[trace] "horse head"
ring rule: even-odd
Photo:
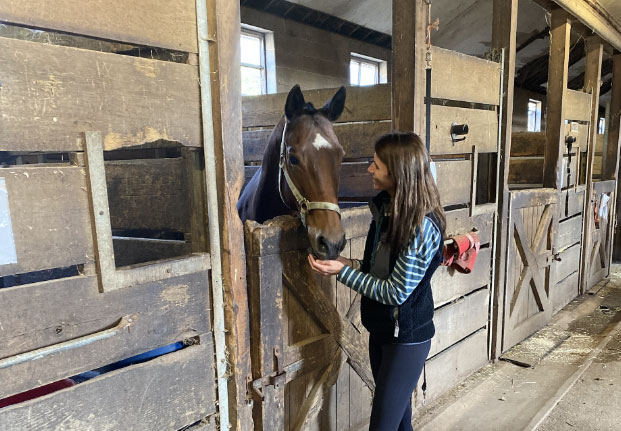
[[[314,253],[319,259],[335,259],[343,249],[346,242],[338,205],[339,175],[344,152],[332,127],[332,122],[338,119],[344,108],[346,94],[345,87],[341,87],[332,98],[321,109],[316,109],[310,102],[306,102],[299,86],[295,85],[289,92],[285,107],[286,120],[281,139],[280,153],[279,190],[283,201],[290,209],[299,211]]]

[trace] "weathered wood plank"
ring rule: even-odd
[[[565,99],[565,109],[564,114],[566,120],[580,121],[589,122],[591,119],[591,108],[592,98],[591,94],[576,90],[566,89]]]
[[[12,151],[82,151],[82,144],[78,138],[84,130],[100,130],[104,138],[105,149],[110,150],[163,139],[180,142],[189,146],[201,146],[198,72],[195,66],[43,44],[12,39],[0,38],[0,49],[3,53],[3,70],[0,127],[0,149]]]
[[[135,315],[131,330],[100,342],[59,355],[55,355],[0,370],[0,377],[4,383],[0,389],[0,398],[86,371],[168,344],[209,331],[209,300],[206,285],[208,271],[99,294],[97,278],[80,276],[0,290],[0,300],[4,306],[0,312],[0,317],[4,330],[0,334],[0,357],[7,357],[76,338],[99,331],[114,325],[123,316]],[[79,305],[70,308],[66,304],[75,304],[79,297]]]
[[[558,283],[553,286],[550,293],[553,312],[557,312],[560,310],[571,301],[579,295],[579,273],[577,265],[576,270],[569,276],[562,280],[558,280]]]
[[[561,261],[554,261],[553,266],[554,276],[553,280],[560,282],[574,272],[578,270],[580,262],[581,248],[580,244],[576,244],[559,253]]]
[[[431,105],[431,154],[450,154],[471,153],[473,145],[476,145],[478,152],[496,152],[498,143],[498,117],[496,111],[492,110],[470,109],[438,105]],[[464,140],[453,144],[450,131],[452,123],[469,125],[469,131]]]
[[[563,192],[561,201],[559,207],[561,218],[565,218],[565,195],[569,195],[568,204],[568,213],[567,217],[571,217],[577,214],[582,213],[583,209],[584,196],[585,194],[584,186],[580,186],[575,189],[569,189]]]
[[[433,62],[432,97],[446,99],[472,102],[493,105],[499,105],[500,85],[500,67],[499,63],[489,61],[437,47],[432,47]]]
[[[164,159],[148,159],[105,162],[106,177],[111,225],[113,229],[133,229],[168,230],[185,233],[190,232],[190,203],[188,199],[190,192],[182,158],[168,158]]]
[[[468,274],[464,274],[443,266],[439,267],[435,273],[431,281],[434,299],[434,305],[438,307],[463,296],[490,283],[491,279],[491,248],[484,248],[478,255],[472,273]]]
[[[176,429],[189,425],[216,411],[215,382],[213,366],[213,348],[211,343],[208,342],[154,359],[145,363],[128,367],[44,397],[0,410],[0,430],[6,431],[14,429],[15,423],[33,430],[63,429],[80,431],[110,429],[131,429],[135,430]]]
[[[436,168],[436,175],[437,185],[442,205],[447,206],[466,203],[470,201],[472,170],[472,162],[468,160],[460,161],[445,161],[435,162]],[[461,179],[456,182],[455,179]]]
[[[529,190],[517,191],[511,191],[511,206],[512,210],[520,208],[526,208],[540,206],[557,203],[559,199],[556,190],[546,188],[542,189]]]
[[[482,329],[449,349],[428,360],[426,364],[427,382],[427,402],[436,399],[482,366],[486,364],[487,360],[487,329]],[[417,400],[423,400],[422,391],[420,388],[421,380],[418,389]]]
[[[90,223],[90,217],[84,169],[70,166],[48,167],[20,167],[0,169],[0,177],[4,179],[8,195],[11,220],[17,258],[17,262],[0,266],[0,276],[62,267],[93,262],[94,256]]]
[[[613,56],[613,79],[616,85],[613,85],[607,122],[608,122],[607,142],[605,146],[606,150],[605,164],[602,179],[608,180],[616,177],[618,173],[619,157],[619,146],[621,111],[621,85],[617,84],[621,81],[621,54],[618,50]],[[619,254],[616,250],[615,255]]]
[[[17,0],[2,1],[0,12],[3,21],[33,27],[86,35],[109,40],[115,40],[144,45],[191,52],[197,52],[195,3],[189,0],[183,0],[175,4],[175,8],[170,8],[167,4],[154,0],[139,3],[109,2],[98,0],[85,3],[77,0],[64,0],[38,5]],[[76,11],[79,11],[79,20]]]
[[[572,144],[574,148],[579,145],[581,152],[586,152],[587,148],[589,125],[571,122],[565,125],[565,137],[569,136],[573,136],[577,140]],[[567,154],[566,148],[563,154]]]
[[[512,157],[509,165],[508,184],[542,184],[543,180],[543,173],[544,161],[543,157],[526,157],[514,158]]]
[[[486,213],[470,217],[468,209],[460,209],[456,210],[448,211],[445,213],[447,224],[445,233],[446,237],[472,231],[475,227],[478,231],[478,235],[482,245],[490,243],[492,240],[493,218],[493,213]]]
[[[543,156],[546,143],[546,136],[545,132],[514,132],[511,136],[511,157],[516,157]]]
[[[338,122],[374,121],[390,120],[391,111],[390,88],[389,83],[365,87],[347,87],[347,94],[345,108]],[[273,126],[277,124],[284,114],[285,103],[288,93],[277,93],[268,95],[254,96],[246,96],[242,98],[242,127],[256,127]],[[322,106],[339,90],[338,89],[303,90],[305,100],[311,102],[318,108]]]
[[[582,215],[573,217],[559,223],[558,234],[556,245],[556,250],[561,250],[572,245],[580,242],[582,235]],[[564,201],[561,206],[565,206]],[[562,214],[564,215],[564,210],[562,210]]]
[[[432,340],[431,349],[429,353],[429,358],[442,351],[485,326],[486,326],[488,318],[488,310],[489,290],[483,289],[453,303],[445,306],[436,311],[434,317],[434,324],[436,327],[436,334]]]
[[[192,244],[184,241],[149,239],[140,238],[120,237],[113,237],[115,264],[119,267],[164,259],[168,259],[188,255],[192,253]]]
[[[345,152],[344,160],[366,158],[372,158],[374,151],[374,144],[377,138],[391,130],[391,123],[388,121],[377,121],[375,122],[351,123],[337,123],[333,125],[334,131]],[[272,129],[262,129],[260,130],[249,130],[243,132],[244,162],[261,162],[270,137],[272,133]]]

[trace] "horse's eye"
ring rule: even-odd
[[[299,164],[299,160],[294,156],[289,156],[289,160],[292,166],[293,165],[297,165]]]

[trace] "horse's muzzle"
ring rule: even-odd
[[[345,248],[346,240],[344,233],[340,240],[336,242],[328,240],[327,238],[322,235],[318,235],[316,242],[316,249],[315,251],[319,258],[323,260],[333,260],[337,258],[341,252]]]

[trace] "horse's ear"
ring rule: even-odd
[[[291,121],[296,117],[302,114],[304,109],[305,101],[300,87],[297,83],[290,91],[287,98],[285,108],[285,114],[288,120]]]
[[[346,89],[343,85],[335,94],[330,101],[327,102],[321,110],[326,117],[331,121],[336,121],[344,110],[346,95]]]

